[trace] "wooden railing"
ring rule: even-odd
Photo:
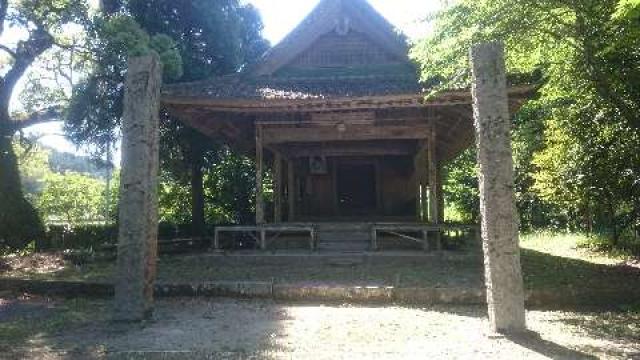
[[[467,231],[473,233],[474,238],[479,244],[481,241],[481,230],[479,225],[429,224],[420,224],[378,223],[371,226],[371,249],[375,251],[379,250],[378,235],[383,234],[389,234],[407,240],[421,243],[424,251],[438,251],[442,250],[442,246],[441,235],[446,232],[457,231]],[[420,237],[414,237],[416,233],[420,234]]]
[[[301,233],[309,233],[309,249],[312,251],[316,249],[316,231],[314,226],[309,224],[264,224],[266,225],[246,226],[224,226],[215,228],[214,237],[214,250],[220,250],[220,233],[242,233],[247,234],[256,240],[261,250],[266,250],[269,242],[274,240],[286,233],[292,234]]]

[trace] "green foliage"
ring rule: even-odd
[[[131,16],[123,15],[115,15],[103,18],[97,17],[88,28],[88,46],[92,54],[92,71],[90,76],[75,86],[68,112],[65,130],[77,144],[91,145],[100,153],[116,141],[116,130],[121,122],[124,91],[124,84],[128,57],[146,55],[154,52],[158,54],[163,65],[165,80],[173,80],[182,76],[182,60],[174,42],[166,36],[162,35],[149,36]]]
[[[32,201],[36,199],[38,194],[40,193],[44,185],[44,180],[51,172],[49,165],[49,151],[43,149],[34,144],[30,141],[14,141],[14,149],[18,161],[21,178],[23,188],[28,199]]]
[[[216,75],[232,73],[236,71],[259,58],[268,49],[268,44],[261,36],[263,25],[259,14],[256,9],[237,0],[200,0],[184,1],[162,0],[128,0],[124,7],[149,34],[165,34],[176,41],[185,65],[185,74],[179,81],[189,81],[200,80]]]
[[[74,225],[94,221],[101,219],[104,213],[103,209],[105,184],[101,181],[95,179],[82,174],[74,173],[69,172],[65,174],[49,174],[45,179],[45,185],[38,199],[38,206],[47,220],[52,221],[62,221],[68,224]]]
[[[206,202],[205,206],[206,222],[216,224],[232,223],[237,224],[250,223],[254,221],[253,217],[255,205],[255,166],[252,160],[235,154],[223,147],[221,150],[215,153],[215,158],[209,159],[204,171],[205,198]],[[191,197],[188,179],[178,180],[171,174],[166,171],[162,173],[159,195],[160,217],[161,221],[178,224],[191,222]],[[184,167],[185,162],[180,161]]]
[[[446,181],[444,185],[444,190],[448,216],[448,221],[456,221],[466,223],[477,223],[479,220],[479,193],[476,160],[476,153],[474,149],[469,149],[456,159],[446,166]]]
[[[631,21],[640,19],[640,0],[619,0],[616,11],[614,14],[613,18],[617,20],[624,21]]]
[[[87,20],[88,4],[85,0],[51,0],[47,1],[37,0],[20,0],[18,1],[10,1],[9,6],[14,8],[9,13],[7,20],[13,25],[27,27],[39,26],[48,30],[54,33],[63,33],[65,24],[76,24],[85,22]]]
[[[244,224],[254,222],[255,204],[255,163],[249,158],[237,155],[227,149],[219,150],[219,159],[205,174],[205,197],[209,204],[207,213],[210,217],[207,221],[215,223],[227,223]]]
[[[43,54],[55,47],[62,49],[68,48],[64,34],[74,25],[86,22],[87,4],[85,0],[59,0],[51,1],[31,0],[3,1],[0,5],[0,35],[5,36],[4,30],[10,27],[24,34],[24,38],[14,44],[6,44],[1,51],[4,56],[0,64],[0,162],[0,248],[21,249],[44,232],[43,225],[31,203],[25,199],[20,180],[18,165],[13,149],[12,141],[15,134],[26,122],[19,121],[39,119],[33,112],[38,105],[38,111],[48,106],[59,105],[42,102],[59,98],[60,92],[55,90],[45,95],[51,88],[46,88],[42,82],[31,82],[25,87],[33,91],[34,97],[24,96],[27,114],[12,114],[11,100],[18,85],[34,67]],[[57,70],[64,65],[59,62],[55,64]],[[53,57],[54,62],[60,58]]]
[[[92,35],[95,55],[97,59],[96,69],[118,65],[121,71],[126,70],[126,62],[128,57],[144,56],[154,52],[158,55],[163,65],[164,76],[165,80],[174,80],[180,78],[183,73],[181,57],[176,44],[170,37],[162,34],[151,36],[137,23],[133,17],[125,15],[116,15],[108,18],[97,18],[92,29]]]
[[[571,2],[528,0],[459,0],[434,16],[435,32],[413,49],[412,55],[422,65],[422,79],[436,89],[468,86],[470,78],[468,51],[471,45],[480,41],[501,40],[507,45],[507,67],[511,73],[540,73],[544,80],[540,89],[540,98],[527,104],[516,117],[513,135],[515,154],[517,199],[524,227],[533,227],[565,224],[573,228],[589,230],[600,228],[611,228],[614,241],[624,234],[633,235],[640,223],[640,160],[637,153],[640,124],[640,31],[637,0],[607,0]],[[469,177],[457,178],[454,171],[451,180],[462,187]],[[467,201],[466,210],[472,209]]]
[[[237,72],[260,57],[269,46],[261,35],[263,25],[256,9],[237,0],[214,1],[210,0],[180,1],[164,0],[105,1],[105,15],[91,29],[92,48],[96,54],[94,74],[76,88],[74,99],[68,117],[67,130],[76,142],[97,145],[99,150],[115,140],[121,117],[126,56],[142,54],[152,49],[163,58],[166,83],[201,80],[213,76]],[[192,182],[198,182],[195,169],[206,169],[205,179],[212,177],[211,173],[219,171],[220,147],[202,134],[163,113],[161,124],[161,163],[160,208],[162,220],[180,223],[190,221],[191,201],[190,187]],[[248,199],[235,202],[217,194],[217,189],[205,189],[206,200],[215,201],[206,205],[209,221],[235,221],[240,218],[245,219],[251,208]],[[229,168],[223,171],[242,172],[242,162],[223,162]]]

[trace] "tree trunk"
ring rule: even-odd
[[[44,235],[44,227],[39,215],[30,202],[25,199],[20,179],[18,164],[12,145],[12,138],[13,134],[9,127],[10,123],[5,115],[0,120],[0,248],[15,250],[23,249],[29,242],[34,241]]]

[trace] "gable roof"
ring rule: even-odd
[[[255,75],[260,76],[271,75],[294,59],[307,49],[322,36],[331,32],[343,29],[347,31],[353,30],[367,34],[380,46],[388,52],[408,62],[408,46],[405,37],[396,31],[394,27],[365,0],[322,0],[310,14],[287,36],[278,44],[269,50],[251,72]]]
[[[408,57],[409,48],[405,37],[401,34],[365,0],[321,0],[314,10],[282,41],[266,53],[258,63],[234,74],[195,82],[168,85],[163,87],[163,98],[167,101],[197,99],[250,101],[255,100],[292,100],[303,101],[323,99],[349,98],[406,95],[416,95],[422,92],[415,67]],[[340,68],[315,68],[310,72],[296,73],[291,71],[277,72],[282,69],[287,71],[287,66],[316,44],[319,39],[330,34],[344,35],[356,32],[366,35],[367,39],[394,58],[394,64],[369,64],[360,66]]]

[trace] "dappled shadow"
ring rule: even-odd
[[[594,359],[598,360],[598,357],[580,352],[560,345],[542,338],[539,333],[531,332],[525,332],[523,333],[506,335],[506,339],[525,348],[547,357],[554,359],[589,360]]]
[[[523,273],[526,287],[532,290],[546,290],[566,295],[571,302],[586,305],[602,305],[628,304],[640,301],[640,269],[625,266],[597,264],[582,260],[555,256],[549,254],[531,250],[523,249],[522,254]]]
[[[640,313],[636,307],[636,310],[619,311],[590,311],[571,313],[563,313],[558,319],[553,322],[574,327],[592,337],[617,342],[621,341],[636,344],[640,344]],[[636,348],[635,357],[640,358],[640,345]],[[620,352],[611,351],[614,355],[621,356],[625,354]]]
[[[351,357],[358,358],[390,357],[395,358],[472,358],[482,353],[489,358],[525,358],[535,353],[555,359],[594,359],[591,355],[565,347],[567,340],[556,336],[563,331],[562,324],[565,314],[548,313],[542,321],[549,323],[547,317],[553,317],[555,331],[544,330],[544,334],[558,343],[532,335],[495,338],[489,337],[485,306],[438,306],[418,307],[396,306],[360,306],[345,304],[309,303],[285,303],[266,300],[252,300],[179,298],[158,300],[153,318],[149,321],[137,324],[114,323],[110,319],[111,300],[53,300],[53,314],[47,313],[10,342],[0,337],[7,345],[2,350],[9,349],[16,359],[43,358],[65,359],[140,358],[184,359],[203,358],[303,358],[326,359]],[[602,353],[601,343],[589,339],[586,333],[574,347],[593,353]],[[12,320],[26,320],[25,312],[14,312]],[[535,315],[531,319],[534,326],[540,326],[539,316]],[[0,326],[5,326],[10,319],[6,316],[0,322]],[[56,354],[50,357],[38,356],[41,354]],[[26,307],[38,305],[25,303]]]

